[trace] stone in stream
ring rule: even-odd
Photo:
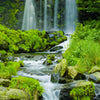
[[[95,73],[96,72],[100,72],[100,68],[98,66],[94,66],[89,72],[89,74]]]
[[[89,81],[79,80],[80,81],[75,81],[71,83],[67,84],[65,84],[61,90],[60,95],[60,99],[58,100],[67,100],[65,99],[72,100],[91,100],[95,95],[95,91],[94,84],[93,83]]]
[[[56,65],[52,73],[51,77],[51,81],[53,82],[66,83],[71,82],[73,80],[79,80],[84,79],[82,80],[86,79],[85,75],[81,73],[80,73],[76,70],[75,66],[71,67],[73,66],[67,66],[67,62],[66,59],[63,59],[60,63]]]
[[[89,79],[90,80],[96,83],[100,83],[100,72],[96,72],[92,74],[90,74]]]

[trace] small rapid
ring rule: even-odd
[[[62,85],[58,83],[52,83],[51,80],[51,73],[56,63],[55,64],[55,61],[53,65],[49,65],[47,66],[42,63],[46,60],[46,56],[44,57],[40,55],[37,56],[36,54],[35,56],[33,56],[30,58],[28,58],[24,56],[19,57],[19,60],[23,60],[25,66],[23,68],[22,67],[20,71],[18,71],[17,75],[20,76],[30,77],[36,79],[40,82],[41,86],[43,86],[44,90],[43,96],[43,100],[59,100],[60,88]],[[57,57],[58,60],[58,58],[60,59],[61,57]]]

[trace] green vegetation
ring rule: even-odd
[[[17,73],[18,68],[19,70],[19,66],[20,68],[23,63],[21,62],[23,61],[15,62],[10,61],[6,63],[0,62],[0,78],[7,79],[11,79],[12,75],[16,75]]]
[[[37,30],[31,30],[23,32],[24,31],[19,30],[15,31],[17,30],[12,30],[7,28],[4,26],[0,25],[0,48],[1,50],[5,50],[9,52],[28,52],[41,51],[46,50],[57,44],[58,44],[63,41],[67,39],[62,33],[64,32],[60,31],[55,32],[51,33],[55,35],[54,36],[51,40],[51,38],[49,38],[48,33],[45,33],[47,32],[43,30],[41,33],[40,31],[36,29]],[[58,35],[56,34],[59,34],[59,38],[57,37],[58,38],[54,38]],[[61,39],[59,42],[58,39],[61,38]]]
[[[13,88],[21,89],[25,91],[30,97],[30,100],[33,100],[34,97],[34,100],[37,100],[37,97],[42,95],[43,91],[43,89],[40,85],[38,81],[32,78],[28,78],[19,76],[20,77],[16,77],[11,79],[11,83],[10,87]]]
[[[24,9],[24,2],[20,0],[7,0],[3,1],[5,0],[0,0],[0,24],[6,25],[7,27],[16,29],[22,27],[19,25],[17,25],[19,21],[18,22],[18,18],[20,15],[18,14],[22,14],[21,13]]]
[[[70,93],[70,96],[74,98],[74,100],[91,100],[92,97],[94,97],[95,92],[94,94],[95,89],[94,84],[92,82],[86,81],[88,82],[79,82],[81,83],[77,84],[77,87],[72,89]]]
[[[100,4],[100,0],[76,0],[76,1],[78,5],[78,9],[81,10],[86,10],[88,12],[99,12],[100,8],[99,9]]]
[[[84,24],[84,27],[82,24],[78,24],[76,28],[76,30],[74,34],[72,34],[71,42],[68,49],[65,51],[64,55],[63,55],[66,60],[67,60],[68,66],[76,66],[76,68],[78,71],[84,73],[82,72],[86,72],[89,71],[92,67],[97,65],[98,67],[100,64],[100,31],[99,29],[100,23],[96,23],[96,21],[92,21],[92,22],[87,23],[89,24]],[[90,24],[94,22],[95,22],[95,24]]]

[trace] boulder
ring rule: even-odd
[[[7,91],[5,95],[7,96],[9,100],[13,100],[11,99],[15,100],[17,99],[18,100],[28,100],[27,95],[24,91],[17,89],[9,89],[9,91]]]
[[[98,66],[94,66],[89,72],[91,75],[91,73],[100,72],[100,68]]]
[[[9,86],[11,81],[8,79],[0,79],[0,85],[5,86],[3,87],[8,87]]]
[[[63,87],[60,92],[60,99],[58,100],[66,100],[66,98],[69,100],[91,100],[91,97],[92,99],[95,95],[95,91],[94,84],[93,83],[89,81],[79,80],[80,81],[75,81],[68,84],[65,84]]]
[[[72,67],[73,66],[69,66],[68,69],[68,77],[75,80],[82,80],[86,79],[86,77],[83,73],[79,73],[74,66]]]
[[[10,88],[2,87],[0,87],[0,100],[30,100],[28,96],[23,90]]]
[[[89,80],[90,80],[96,83],[100,83],[100,72],[96,72],[94,73],[89,75]]]

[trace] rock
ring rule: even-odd
[[[55,74],[54,72],[51,76],[51,81],[54,82],[59,82],[59,77],[60,79],[59,74]]]
[[[69,66],[68,69],[68,77],[74,79],[75,80],[79,80],[84,79],[82,80],[86,79],[86,76],[83,74],[78,72],[75,68],[76,67]]]
[[[90,80],[96,83],[100,83],[100,72],[96,72],[92,74],[90,74],[89,79]]]
[[[93,98],[95,95],[95,91],[94,84],[93,83],[89,81],[79,80],[80,81],[75,81],[68,84],[65,84],[61,90],[60,93],[60,99],[58,100],[66,100],[66,98],[69,100],[87,100],[86,98],[90,97],[89,98],[91,99],[87,99],[90,100],[92,99],[90,98]],[[78,99],[75,99],[76,96]]]
[[[47,59],[42,63],[48,65],[52,65],[54,63],[52,61],[56,60],[55,59],[55,55],[49,55],[48,54]]]
[[[73,80],[75,78],[78,73],[75,68],[75,67],[70,66],[69,68],[68,66],[68,74]]]
[[[5,95],[6,95],[9,100],[28,100],[27,95],[24,91],[17,89],[9,89],[11,90],[7,91]]]
[[[63,77],[68,69],[67,67],[67,63],[66,59],[62,59],[62,61],[58,64],[56,65],[53,71],[53,73],[60,73],[60,76]]]
[[[100,72],[100,68],[96,66],[95,66],[89,71],[90,75],[91,73]]]
[[[2,87],[0,87],[0,100],[30,100],[28,96],[23,90],[10,88]]]
[[[0,79],[0,85],[5,86],[3,87],[8,87],[9,86],[11,81],[8,79]]]

